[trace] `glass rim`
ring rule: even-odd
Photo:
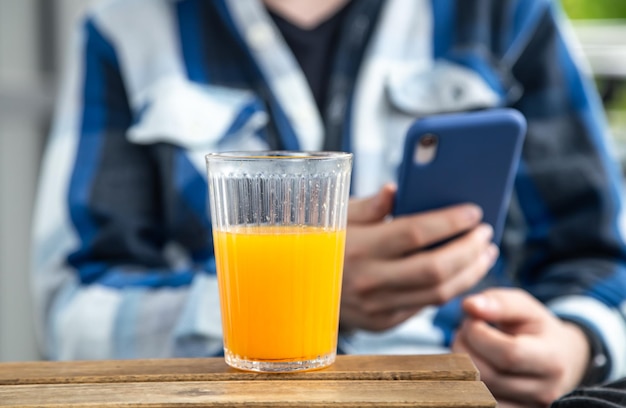
[[[271,159],[276,159],[292,161],[305,160],[315,160],[317,161],[343,159],[350,159],[353,155],[353,153],[337,151],[303,151],[281,150],[267,150],[265,151],[236,151],[214,152],[206,154],[205,157],[206,161],[229,161],[233,160],[246,161],[259,161]]]

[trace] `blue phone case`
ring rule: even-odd
[[[403,161],[399,169],[398,190],[394,205],[394,215],[411,214],[466,202],[471,202],[480,206],[484,212],[483,220],[494,227],[493,243],[499,244],[501,238],[526,129],[526,121],[522,114],[515,110],[502,108],[475,112],[438,115],[418,120],[411,126],[406,137]],[[423,164],[417,163],[414,158],[417,145],[422,137],[428,134],[435,135],[437,139],[437,148],[435,156],[429,163]]]

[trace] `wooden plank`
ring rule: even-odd
[[[213,381],[274,380],[278,378],[282,380],[428,380],[473,381],[479,379],[478,371],[466,354],[442,354],[436,355],[391,356],[338,356],[336,363],[327,369],[302,373],[280,374],[269,374],[245,372],[233,369],[225,364],[222,358],[129,360],[0,363],[0,385],[86,383],[149,382],[193,381]]]
[[[47,408],[54,407],[80,408],[93,407],[159,408],[164,407],[198,407],[205,406],[228,407],[419,407],[423,408],[496,407],[496,402],[482,382],[476,381],[302,381],[233,381],[142,383],[80,384],[0,386],[0,407],[26,408],[35,407]]]

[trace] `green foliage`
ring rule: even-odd
[[[564,9],[570,18],[575,19],[622,19],[626,18],[626,0],[561,0]]]
[[[607,104],[605,106],[606,109],[610,111],[618,111],[624,113],[620,113],[620,120],[623,125],[626,118],[622,116],[626,113],[626,83],[623,81],[617,85],[617,88]],[[596,78],[596,85],[599,90],[603,90],[607,85],[607,79],[600,78]]]
[[[562,5],[565,12],[570,18],[576,20],[605,19],[626,20],[626,0],[561,0]],[[614,137],[618,143],[619,149],[618,155],[626,167],[626,80],[622,80],[619,84],[613,97],[605,105],[609,121],[612,131]],[[601,90],[605,87],[604,79],[598,78],[597,84]]]
[[[622,128],[625,129],[626,123],[626,87],[622,81],[614,98],[606,107],[609,110],[620,112],[620,118]],[[614,119],[617,120],[617,118]]]

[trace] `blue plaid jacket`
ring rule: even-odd
[[[118,358],[215,355],[221,352],[221,329],[203,155],[210,151],[271,148],[316,150],[324,148],[323,134],[334,134],[340,148],[355,152],[353,195],[372,195],[385,182],[394,181],[405,131],[414,119],[436,113],[509,106],[524,112],[529,125],[499,260],[480,286],[522,286],[559,315],[578,322],[598,335],[609,354],[611,378],[626,374],[626,269],[620,172],[611,157],[601,105],[572,48],[572,42],[557,6],[548,0],[361,0],[351,8],[341,35],[331,77],[331,98],[322,120],[302,72],[259,0],[110,0],[92,7],[77,32],[43,166],[35,217],[32,277],[39,335],[46,357],[57,359]],[[383,333],[357,332],[341,338],[340,347],[347,353],[421,353],[446,351],[462,316],[457,298],[442,307],[429,307],[404,323]]]

